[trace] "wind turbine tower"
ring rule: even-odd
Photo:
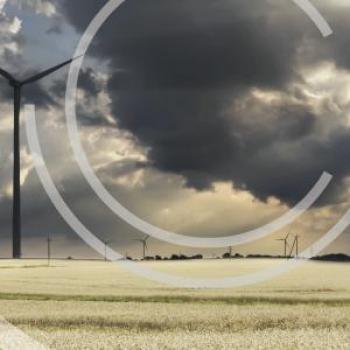
[[[277,241],[282,241],[284,245],[284,256],[286,259],[287,255],[287,251],[289,244],[288,246],[288,241],[289,233],[288,233],[285,238],[277,239]]]
[[[73,58],[58,65],[24,80],[18,80],[11,74],[0,68],[0,75],[5,78],[13,89],[14,105],[14,120],[13,153],[14,154],[13,161],[13,203],[12,226],[13,253],[12,255],[15,260],[21,258],[21,192],[20,175],[21,171],[20,156],[20,120],[21,98],[22,88],[26,85],[36,82],[69,64],[76,58]]]
[[[289,256],[291,257],[293,253],[293,252],[295,248],[295,257],[298,258],[299,254],[299,236],[297,235],[295,235],[292,247],[291,246],[291,250]]]
[[[107,261],[108,259],[107,252],[109,245],[113,242],[109,240],[105,240],[103,241],[104,245],[104,260]]]
[[[50,266],[51,256],[51,244],[52,240],[50,234],[48,234],[47,239],[47,252],[48,266]]]
[[[150,236],[146,236],[142,239],[136,239],[136,241],[140,242],[142,245],[143,252],[142,250],[143,256],[143,260],[144,260],[146,256],[146,252],[148,248],[147,244],[147,240],[151,237]]]

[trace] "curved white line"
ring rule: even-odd
[[[31,338],[26,334],[18,328],[14,326],[1,317],[0,318],[0,349],[3,350],[44,350],[48,349],[35,340]]]
[[[327,37],[333,34],[333,30],[331,28],[329,24],[325,19],[315,7],[309,0],[293,0],[295,4],[301,8],[314,23],[317,27],[318,29],[324,37]]]
[[[170,243],[185,246],[201,248],[212,248],[232,246],[249,243],[262,238],[288,225],[307,210],[316,200],[325,189],[332,178],[330,174],[324,173],[319,180],[306,196],[296,206],[280,217],[272,222],[256,229],[238,234],[222,237],[212,237],[206,238],[184,235],[162,229],[143,220],[123,206],[119,201],[110,194],[96,175],[93,170],[84,151],[80,140],[76,114],[76,96],[79,73],[83,62],[83,58],[97,32],[109,17],[125,0],[109,0],[93,19],[86,30],[81,39],[75,52],[74,57],[83,56],[79,59],[74,61],[70,67],[67,85],[66,98],[66,118],[69,137],[76,160],[85,178],[97,195],[105,204],[109,209],[139,231],[158,239]],[[310,9],[310,5],[307,1],[303,0],[304,8]],[[310,15],[314,14],[314,12],[307,11]]]
[[[0,323],[0,346],[5,350],[18,349],[23,346],[27,349],[39,349],[43,350],[46,348],[30,338],[18,329],[1,318]],[[198,280],[194,283],[190,280],[172,276],[158,272],[147,270],[140,266],[135,269],[136,265],[129,262],[121,262],[130,270],[141,275],[154,280],[184,287],[212,287],[217,288],[221,283],[217,281],[214,284],[212,280]],[[77,232],[82,239],[96,250],[103,254],[104,252],[104,244],[97,239],[94,235],[90,236],[88,232],[80,231],[85,228],[74,215],[66,206],[59,193],[50,192],[53,197],[49,196],[56,206],[62,200],[64,205],[59,212],[64,217],[73,229],[76,224],[79,229]],[[336,238],[348,226],[350,213],[349,211],[338,224],[334,228],[332,235],[328,234],[322,238],[318,247],[309,249],[309,256],[313,250],[317,255],[317,249],[322,250],[322,245],[324,247]],[[38,151],[40,147],[36,132],[35,117],[34,106],[25,109],[26,114],[31,115],[31,120],[26,119],[26,127],[28,139],[30,145],[30,131],[32,126],[35,133],[31,140],[34,145],[37,141]],[[36,157],[34,152],[34,158],[36,170],[42,169],[44,173],[41,173],[40,180],[50,180],[49,172],[45,173],[46,168],[41,158]],[[241,285],[256,283],[262,280],[262,275],[260,272],[260,276],[255,276],[255,281],[251,281],[254,276],[250,275],[250,280],[240,281],[236,278],[236,286]],[[114,251],[110,252],[108,247],[108,254],[112,255],[113,260],[118,259],[118,255]],[[266,271],[264,279],[273,277],[273,273]],[[7,0],[0,1],[0,13]],[[224,281],[226,287],[228,282],[233,283],[233,281]],[[327,29],[322,34],[327,37]],[[51,191],[55,188],[54,183],[52,188],[50,185]],[[293,0],[298,4],[299,0]],[[318,26],[321,31],[323,27]],[[70,216],[71,222],[67,220]],[[274,272],[279,274],[283,272]],[[332,30],[328,30],[329,34]],[[294,266],[290,265],[290,268]]]
[[[309,248],[302,252],[299,259],[293,259],[273,267],[245,275],[236,277],[229,277],[220,279],[198,278],[191,278],[179,276],[174,276],[170,274],[157,271],[142,265],[129,261],[117,261],[123,258],[121,254],[108,247],[107,256],[110,261],[117,262],[129,270],[143,277],[151,279],[155,281],[183,288],[227,288],[240,287],[255,284],[277,276],[292,269],[306,261],[309,258],[319,253],[338,237],[348,226],[350,222],[350,209],[339,222],[325,235],[318,241]],[[105,247],[104,243],[85,227],[66,204],[57,189],[51,177],[44,161],[37,133],[35,115],[35,106],[31,105],[27,105],[24,110],[26,126],[26,132],[29,146],[33,159],[35,168],[44,188],[53,204],[70,227],[91,247],[103,256]]]
[[[35,340],[31,338],[21,330],[5,320],[4,318],[0,316],[0,350],[18,350],[22,349],[39,350],[47,350],[44,346]],[[0,0],[0,13],[3,13],[3,9],[8,0]]]

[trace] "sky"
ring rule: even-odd
[[[226,236],[256,228],[282,215],[302,199],[325,170],[335,176],[328,188],[310,210],[287,227],[251,244],[234,247],[233,251],[244,254],[255,253],[282,254],[282,244],[277,239],[287,234],[299,235],[301,247],[305,248],[329,230],[350,206],[350,157],[350,36],[350,5],[344,0],[318,0],[313,2],[327,20],[335,33],[325,39],[306,15],[291,0],[155,0],[145,1],[127,0],[108,20],[99,31],[87,53],[79,80],[77,116],[82,144],[97,175],[112,195],[141,218],[168,230],[200,237]],[[135,240],[145,236],[113,214],[90,188],[77,166],[68,138],[64,112],[64,101],[67,73],[66,68],[38,84],[24,88],[24,102],[36,104],[40,139],[49,171],[66,202],[84,224],[119,252],[136,257],[142,254],[142,246]],[[83,32],[106,0],[9,0],[0,16],[0,65],[18,77],[25,77],[70,58]],[[23,256],[46,256],[46,235],[51,234],[54,257],[96,257],[95,253],[82,242],[63,220],[50,202],[35,172],[26,139],[22,119],[22,144]],[[6,81],[0,80],[0,167],[0,257],[11,255],[12,95]],[[150,238],[148,255],[193,254],[198,252],[210,257],[221,254],[228,249],[201,249],[176,246]],[[350,233],[349,229],[324,252],[350,253]]]

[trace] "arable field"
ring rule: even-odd
[[[178,289],[158,284],[135,276],[114,264],[105,262],[53,261],[49,268],[44,261],[0,261],[0,315],[50,349],[244,349],[350,349],[350,264],[317,262],[309,262],[291,272],[265,283],[245,288],[220,290]],[[157,269],[187,276],[218,277],[243,274],[280,263],[276,260],[212,260],[177,262],[145,262]]]

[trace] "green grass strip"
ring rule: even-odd
[[[53,294],[39,294],[17,293],[0,293],[0,300],[22,300],[45,301],[70,301],[93,302],[112,302],[125,303],[129,302],[150,303],[214,303],[240,305],[259,304],[281,304],[285,305],[308,304],[319,304],[333,306],[350,306],[350,298],[326,298],[304,297],[282,297],[278,296],[274,297],[264,296],[216,296],[210,297],[181,295],[171,296],[161,295],[139,296],[132,296],[124,295],[120,296],[114,295],[75,295]]]

